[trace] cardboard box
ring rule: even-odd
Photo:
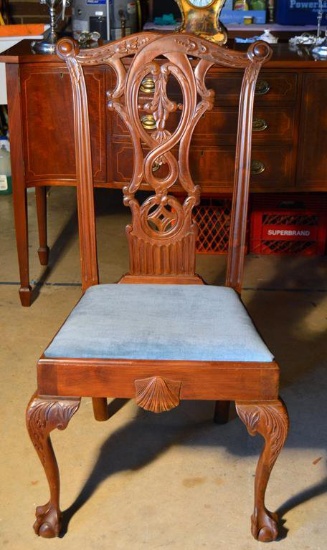
[[[224,7],[221,12],[220,19],[221,22],[226,25],[231,24],[243,24],[244,19],[245,15],[253,18],[253,24],[266,24],[266,10],[229,10]]]
[[[319,4],[318,0],[308,0],[304,1],[298,0],[279,0],[276,9],[276,21],[278,24],[293,25],[309,25],[316,24]],[[324,13],[326,13],[327,7],[327,0],[323,0],[323,7]]]

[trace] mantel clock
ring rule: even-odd
[[[227,32],[224,26],[219,20],[220,13],[225,3],[225,0],[175,0],[179,6],[182,16],[182,22],[178,32],[185,32],[193,34],[222,45],[226,43],[227,39]]]

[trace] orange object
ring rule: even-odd
[[[26,36],[35,36],[42,35],[45,30],[45,24],[26,24],[4,25],[0,26],[0,37]]]

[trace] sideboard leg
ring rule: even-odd
[[[14,214],[15,222],[16,240],[20,279],[20,287],[19,294],[22,306],[27,307],[31,306],[32,293],[32,289],[29,283],[29,263],[28,240],[27,200],[26,195],[26,190],[19,187],[13,186],[13,196]]]
[[[10,134],[11,161],[12,175],[13,199],[13,205],[18,259],[20,280],[20,296],[21,304],[26,307],[30,306],[31,302],[32,292],[29,281],[28,229],[27,206],[27,198],[25,180],[24,149],[22,103],[21,99],[20,76],[20,67],[18,63],[11,63],[6,65],[6,70],[7,88],[10,92],[8,96],[9,127],[13,129]]]
[[[44,266],[48,264],[49,256],[49,248],[47,244],[47,188],[43,186],[41,187],[36,187],[35,191],[36,203],[37,216],[39,237],[39,244],[38,253],[40,264]]]
[[[19,290],[19,295],[22,307],[30,307],[32,299],[32,289],[30,285],[27,286],[29,287],[21,287]]]

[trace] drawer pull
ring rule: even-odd
[[[152,171],[153,173],[160,169],[160,168],[162,164],[162,163],[158,161],[154,161],[152,168]]]
[[[270,90],[270,86],[268,82],[264,80],[258,80],[255,89],[255,95],[263,95],[267,94]]]
[[[254,118],[252,128],[253,132],[261,132],[267,129],[268,128],[268,124],[267,123],[264,119],[260,118]]]
[[[155,88],[155,84],[153,78],[149,77],[145,77],[142,81],[140,86],[140,90],[144,93],[149,94],[153,93]]]
[[[251,173],[252,175],[256,175],[260,174],[264,172],[266,167],[262,161],[254,160],[252,160],[251,163]]]
[[[148,115],[144,115],[141,119],[141,123],[144,129],[147,130],[154,130],[156,127],[156,122],[153,116],[154,115],[149,114]]]

